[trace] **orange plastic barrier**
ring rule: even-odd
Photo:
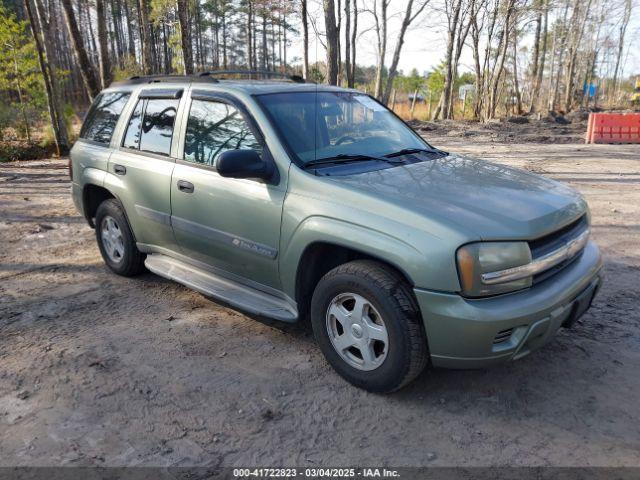
[[[640,143],[640,113],[590,113],[588,123],[588,128],[586,136],[586,143],[603,143],[607,144],[616,143]]]

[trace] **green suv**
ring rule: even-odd
[[[475,368],[518,359],[545,344],[559,328],[571,326],[589,307],[601,283],[601,255],[589,236],[590,215],[583,197],[565,185],[531,173],[449,153],[432,147],[383,105],[361,92],[300,81],[225,80],[210,73],[192,77],[137,77],[112,85],[96,98],[70,155],[74,204],[95,230],[100,251],[107,265],[117,274],[131,276],[147,269],[246,312],[287,322],[309,319],[320,348],[333,368],[352,384],[374,392],[392,392],[413,380],[429,363],[436,367]]]

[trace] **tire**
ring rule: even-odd
[[[108,199],[101,203],[96,211],[95,224],[96,237],[100,252],[107,266],[116,274],[128,277],[137,275],[145,271],[144,262],[146,255],[140,252],[137,248],[135,240],[130,228],[122,206],[116,199]]]
[[[397,271],[379,262],[368,260],[357,260],[338,266],[326,274],[319,282],[314,291],[311,304],[311,320],[315,338],[327,360],[336,371],[351,384],[372,392],[385,393],[396,391],[414,380],[424,369],[428,361],[428,345],[420,314],[410,286]],[[347,348],[342,347],[354,342],[358,344]],[[359,320],[359,311],[365,312]]]

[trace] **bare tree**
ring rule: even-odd
[[[374,91],[374,96],[379,99],[382,99],[383,89],[383,76],[385,64],[387,44],[387,36],[388,22],[387,18],[388,8],[391,0],[374,0],[373,7],[371,11],[374,18],[377,43],[377,61]]]
[[[353,0],[353,25],[351,33],[351,57],[350,66],[351,64],[350,80],[348,84],[349,88],[353,88],[355,83],[356,65],[356,53],[357,47],[356,43],[358,31],[358,17],[359,13],[358,9],[357,0]]]
[[[402,48],[404,44],[406,32],[409,27],[424,10],[431,0],[423,0],[416,2],[413,0],[408,0],[395,47],[393,53],[391,65],[390,65],[382,99],[383,103],[388,104],[394,80],[396,76]]]
[[[574,97],[574,91],[576,68],[578,49],[582,41],[586,22],[589,16],[590,8],[593,0],[587,0],[584,11],[581,10],[580,5],[583,4],[583,0],[575,0],[573,14],[571,24],[572,33],[569,45],[569,61],[566,72],[565,83],[565,96],[564,107],[566,112],[571,109]]]
[[[471,25],[470,21],[466,21],[465,19],[471,11],[473,0],[444,0],[445,13],[447,18],[447,43],[445,61],[445,75],[443,91],[437,108],[435,113],[434,118],[439,118],[441,114],[443,118],[448,119],[453,117],[453,107],[454,89],[458,65],[462,50]]]
[[[495,118],[496,111],[499,99],[499,94],[498,90],[503,72],[509,44],[510,32],[512,25],[511,21],[514,11],[516,0],[505,0],[505,9],[503,31],[501,32],[499,46],[494,69],[494,73],[489,93],[489,100],[486,118]]]
[[[301,0],[301,17],[303,33],[303,77],[308,80],[309,77],[309,40],[308,21],[307,0]]]
[[[542,84],[545,66],[547,52],[548,32],[549,0],[540,0],[540,9],[537,16],[535,44],[534,49],[534,67],[532,72],[532,76],[534,80],[534,85],[532,90],[529,113],[533,113],[536,109]],[[540,47],[540,41],[542,41],[542,46]]]
[[[345,0],[344,8],[345,28],[344,46],[345,48],[345,74],[348,86],[351,87],[353,83],[352,75],[351,62],[351,54],[350,50],[351,46],[350,38],[351,22],[351,15],[350,0]]]
[[[619,31],[618,46],[615,65],[612,82],[612,91],[615,92],[617,86],[621,60],[622,55],[625,44],[624,44],[627,28],[630,20],[632,7],[632,0],[625,0],[624,5],[624,10],[620,25]]]

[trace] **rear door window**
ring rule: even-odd
[[[80,133],[81,138],[104,144],[109,144],[119,118],[122,111],[130,96],[130,92],[107,92],[99,95],[94,102],[88,113]]]
[[[152,98],[139,100],[129,121],[124,137],[123,146],[129,148],[165,156],[170,156],[171,144],[175,119],[180,99]]]

